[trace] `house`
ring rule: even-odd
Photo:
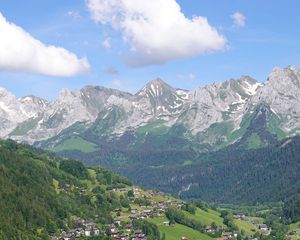
[[[246,217],[245,214],[241,213],[239,213],[233,216],[235,219],[244,220],[245,220]]]
[[[127,234],[123,234],[119,236],[120,238],[120,240],[129,240],[129,235]]]
[[[213,233],[217,231],[222,231],[223,229],[223,227],[217,226],[212,227],[214,226],[207,226],[205,229],[206,232],[209,233]]]
[[[223,236],[219,239],[226,240],[228,240],[233,238],[234,236],[235,235],[231,232],[225,232],[221,235]]]
[[[111,237],[115,239],[120,239],[120,237],[119,233],[114,233],[110,235],[112,236]]]
[[[131,224],[127,224],[125,225],[125,229],[128,233],[129,232],[133,229],[133,225]]]
[[[206,232],[209,233],[213,232],[216,230],[211,226],[207,226],[205,229]]]
[[[119,225],[120,227],[121,223],[121,218],[119,217],[115,217],[114,220],[115,225]]]
[[[90,237],[92,232],[91,231],[90,229],[86,229],[84,232],[84,233],[86,237]]]
[[[119,213],[123,212],[122,211],[122,209],[121,208],[118,208],[114,209],[114,212]]]
[[[140,188],[139,188],[135,186],[134,186],[132,190],[134,195],[134,197],[138,197],[140,194]]]
[[[137,230],[134,232],[134,236],[133,234],[132,240],[147,240],[147,239],[146,235],[141,231],[143,230]]]
[[[162,223],[166,226],[169,226],[170,224],[170,222],[169,221],[165,221]]]
[[[84,230],[81,228],[78,228],[74,229],[69,230],[69,232],[68,233],[75,237],[79,237],[84,236]]]
[[[135,214],[138,213],[138,210],[134,208],[131,209],[131,214]]]
[[[268,231],[268,226],[265,224],[258,224],[258,226],[259,230],[264,231]]]
[[[60,238],[58,239],[60,240],[72,240],[72,235],[70,234],[68,234],[64,236]]]
[[[96,228],[94,228],[93,231],[93,235],[95,236],[99,236],[100,234],[100,229]]]
[[[111,233],[118,233],[118,229],[115,227],[111,227],[110,230]]]

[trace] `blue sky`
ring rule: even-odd
[[[210,51],[206,53],[192,54],[181,56],[177,55],[161,63],[155,58],[155,65],[147,64],[135,67],[129,66],[124,59],[130,58],[130,49],[135,46],[133,42],[124,42],[124,31],[117,28],[113,28],[111,24],[104,25],[91,16],[91,10],[87,5],[87,1],[75,0],[29,0],[21,4],[19,0],[0,0],[0,12],[8,22],[16,25],[44,44],[63,48],[77,55],[76,67],[79,63],[79,59],[86,58],[89,64],[90,68],[82,73],[65,73],[73,76],[55,76],[60,74],[45,74],[40,71],[27,71],[23,69],[12,69],[0,66],[0,85],[18,96],[32,94],[49,99],[54,99],[58,94],[61,88],[80,88],[86,85],[98,85],[116,88],[134,93],[150,80],[159,77],[175,87],[189,89],[233,78],[238,78],[242,75],[249,75],[260,81],[264,81],[274,66],[284,67],[288,65],[300,66],[300,17],[299,13],[300,5],[299,0],[239,0],[177,0],[185,17],[190,20],[195,16],[207,17],[209,26],[214,28],[226,41],[221,49]],[[238,26],[234,23],[232,15],[237,12],[245,17],[243,24]],[[195,37],[192,32],[190,38]],[[176,44],[177,37],[172,44]],[[194,49],[197,53],[197,45]],[[0,27],[0,38],[2,33]],[[137,54],[139,50],[137,45]],[[18,58],[17,54],[13,55]]]

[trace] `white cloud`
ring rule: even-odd
[[[231,15],[231,17],[233,20],[234,27],[235,26],[239,28],[245,27],[246,23],[246,18],[243,14],[239,12],[235,12],[235,13]]]
[[[72,76],[84,73],[90,70],[90,66],[86,58],[79,59],[76,55],[63,48],[53,46],[49,46],[44,44],[16,25],[7,21],[1,13],[0,14],[0,71],[12,71],[36,73],[53,76]]]
[[[105,49],[110,49],[111,47],[111,43],[109,38],[107,38],[103,40],[101,44]]]
[[[127,64],[134,67],[164,63],[172,60],[192,57],[194,56],[224,49],[227,40],[214,28],[210,25],[205,17],[197,16],[189,19],[182,13],[179,4],[174,0],[101,0],[87,0],[87,4],[93,20],[97,23],[104,24],[108,24],[116,30],[121,32],[124,40],[130,47],[131,53],[127,60]]]

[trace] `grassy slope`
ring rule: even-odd
[[[201,222],[204,225],[211,225],[212,222],[214,222],[219,226],[224,226],[223,221],[223,219],[221,218],[219,213],[210,209],[209,209],[207,213],[206,211],[199,209],[198,208],[195,214],[196,215],[191,214],[187,212],[184,213],[190,217],[188,218],[194,219]]]
[[[38,123],[39,119],[30,119],[22,123],[13,130],[14,131],[10,133],[10,136],[20,136],[24,135],[29,131],[35,127]]]
[[[285,138],[287,134],[282,130],[281,131],[280,125],[281,121],[279,117],[277,115],[273,114],[272,114],[267,124],[267,127],[269,131],[275,134],[276,134],[279,139],[283,139]]]
[[[266,144],[262,141],[257,133],[253,133],[247,140],[244,145],[245,145],[246,149],[254,149],[265,146]]]
[[[181,238],[183,236],[187,237],[190,240],[210,240],[214,239],[210,237],[197,231],[183,225],[177,224],[173,226],[166,226],[162,223],[168,219],[162,217],[158,217],[156,218],[149,219],[150,222],[155,223],[158,227],[161,234],[161,237],[164,233],[166,237],[166,240],[177,240]]]
[[[97,150],[97,146],[96,145],[85,140],[79,137],[73,137],[71,138],[66,140],[61,143],[53,148],[52,150],[56,152],[58,152],[66,150],[78,150],[85,153],[93,152],[93,151]]]
[[[250,220],[254,220],[259,221],[257,222],[261,224],[264,223],[265,219],[264,221],[264,218],[259,217],[255,217],[247,216],[247,219]]]
[[[235,218],[234,222],[238,227],[240,231],[243,230],[245,231],[246,235],[250,235],[254,234],[258,230],[257,226],[249,222],[245,221],[237,220]],[[255,229],[255,231],[251,231],[251,229]]]
[[[161,135],[167,132],[167,126],[166,128],[163,124],[163,121],[159,120],[155,120],[157,121],[153,121],[137,129],[137,134],[141,135],[145,135],[147,133],[151,133]]]

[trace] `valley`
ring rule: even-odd
[[[294,205],[274,205],[251,207],[234,207],[209,204],[199,199],[187,202],[157,190],[147,190],[135,185],[125,178],[99,167],[95,168],[87,167],[76,161],[57,158],[44,151],[10,141],[1,141],[0,146],[1,194],[0,239],[49,239],[53,240],[70,239],[151,239],[156,240],[165,239],[169,240],[178,239],[204,240],[215,239],[274,239],[271,237],[290,236],[297,240],[300,216]],[[294,214],[293,223],[288,227],[289,221],[281,211],[289,211]]]
[[[76,1],[46,0],[42,1],[28,0],[22,4],[16,0],[0,2],[0,240],[300,240],[300,27],[300,0],[252,1],[116,0],[82,0]]]
[[[55,152],[58,156],[80,160],[90,166],[102,166],[126,176],[134,182],[149,188],[156,188],[185,199],[201,198],[208,201],[253,204],[269,201],[284,201],[286,196],[297,192],[299,188],[297,173],[299,168],[298,154],[300,107],[299,91],[300,87],[300,70],[292,65],[285,68],[274,68],[265,82],[260,83],[250,77],[244,76],[237,80],[232,79],[221,83],[216,83],[190,91],[174,88],[160,79],[152,80],[134,95],[129,93],[103,87],[87,86],[79,90],[63,89],[58,98],[51,102],[31,96],[18,99],[4,89],[1,89],[0,102],[2,137],[11,139]]]

